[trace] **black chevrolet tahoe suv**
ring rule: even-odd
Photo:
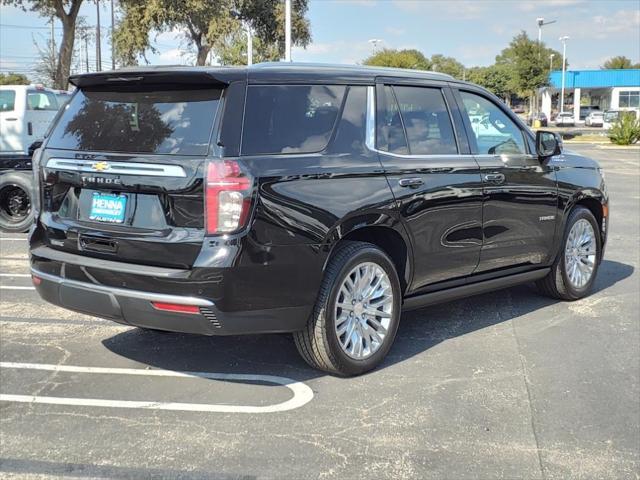
[[[30,232],[31,272],[40,297],[59,306],[142,328],[210,335],[292,332],[301,355],[312,366],[340,375],[357,375],[373,368],[388,354],[403,311],[535,280],[543,294],[570,301],[588,295],[603,256],[608,224],[608,198],[602,173],[596,161],[563,151],[559,137],[550,132],[532,133],[500,100],[482,88],[436,73],[377,68],[275,63],[243,68],[152,67],[73,76],[70,81],[78,88],[34,158],[38,202],[36,220]]]

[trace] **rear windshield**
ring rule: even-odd
[[[221,94],[220,89],[195,89],[193,90],[149,91],[129,90],[125,91],[81,90],[76,93],[65,107],[63,113],[51,134],[48,147],[61,149],[137,153],[195,155],[206,155],[213,124]]]
[[[248,89],[243,130],[242,155],[319,152],[327,146],[342,104],[345,91],[345,86],[332,86],[279,85],[275,86],[253,86]]]

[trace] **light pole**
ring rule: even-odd
[[[543,17],[539,17],[535,20],[537,20],[538,30],[538,44],[540,45],[542,41],[542,27],[549,24],[556,23],[556,20],[548,21],[550,22],[545,22]]]
[[[251,66],[253,62],[253,53],[252,34],[252,30],[251,26],[249,22],[246,22],[245,24],[247,39],[247,66]]]
[[[554,52],[553,54],[552,52],[550,55],[550,67],[549,72],[551,73],[553,69],[553,59],[555,56]]]
[[[291,62],[291,0],[285,0],[285,61]]]
[[[372,55],[375,55],[377,52],[377,45],[383,41],[380,39],[371,39],[367,41],[372,45]]]
[[[564,104],[565,82],[566,60],[566,42],[570,37],[565,35],[559,38],[563,45],[563,58],[562,67],[561,90],[561,98],[560,113],[564,113]]]
[[[111,0],[111,34],[111,56],[112,70],[115,70],[116,66],[115,62],[114,47],[114,26],[115,22],[114,9],[114,0]]]
[[[101,59],[101,35],[100,28],[101,30],[100,23],[100,5],[99,0],[96,0],[96,14],[97,18],[96,29],[96,71],[100,72],[102,70]]]

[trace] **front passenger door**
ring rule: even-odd
[[[484,190],[483,213],[483,245],[477,272],[484,272],[507,267],[522,266],[534,266],[552,261],[558,197],[555,171],[531,152],[525,133],[502,106],[480,92],[460,90],[456,95],[467,131],[471,148],[480,167]]]

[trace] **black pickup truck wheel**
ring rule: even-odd
[[[17,233],[27,231],[32,222],[34,214],[32,207],[32,185],[31,178],[29,173],[9,172],[0,175],[0,229],[6,232]]]

